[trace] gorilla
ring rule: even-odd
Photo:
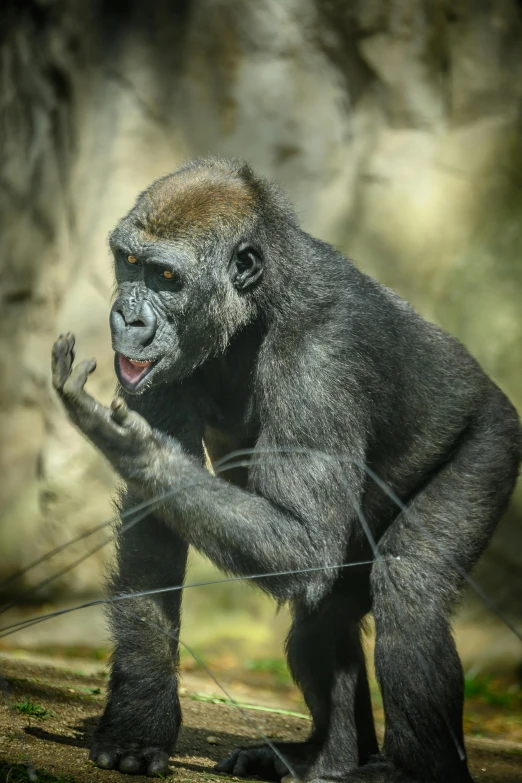
[[[449,624],[468,572],[483,552],[512,494],[522,455],[521,424],[510,402],[457,340],[424,319],[396,294],[361,272],[334,248],[304,232],[283,193],[243,162],[210,158],[193,161],[149,186],[110,236],[118,291],[109,317],[120,394],[107,410],[83,389],[96,360],[74,364],[74,336],[62,335],[53,347],[53,383],[71,419],[111,463],[124,482],[119,504],[122,510],[159,497],[153,511],[138,525],[119,528],[117,565],[111,577],[110,594],[161,588],[183,582],[189,545],[195,547],[222,570],[239,577],[275,573],[256,582],[278,601],[290,604],[293,619],[286,646],[289,666],[312,714],[312,730],[306,742],[243,748],[217,766],[219,772],[279,780],[292,768],[302,780],[389,783],[469,783],[471,779],[463,750],[463,675]],[[166,772],[181,722],[177,675],[180,591],[112,603],[110,613],[114,645],[108,702],[94,736],[91,757],[100,768],[153,775]],[[375,665],[385,711],[385,737],[380,750],[376,741],[361,634],[361,622],[370,611],[375,621]],[[213,464],[240,450],[234,469],[215,476],[205,467],[205,452]]]

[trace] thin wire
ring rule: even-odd
[[[107,545],[111,541],[111,537],[106,537],[106,539],[95,547],[55,573],[47,578],[23,591],[15,600],[8,604],[6,604],[0,608],[0,615],[15,607],[24,599],[30,595],[35,593],[75,568],[84,561]]]
[[[335,570],[373,564],[376,560],[353,562],[331,565],[325,565],[295,570],[272,572],[265,572],[251,575],[247,575],[172,586],[116,595],[106,598],[95,599],[91,601],[34,618],[31,618],[0,628],[0,638],[4,638],[12,633],[31,627],[41,622],[79,610],[100,605],[115,603],[119,601],[194,588],[248,580],[253,580],[304,573],[310,573],[328,570]]]
[[[199,486],[204,481],[195,481],[183,486],[146,500],[121,513],[121,518],[127,518],[139,511],[145,511],[120,527],[116,533],[107,537],[103,543],[97,545],[74,561],[40,582],[30,587],[19,595],[16,600],[0,608],[0,615],[17,606],[22,599],[37,592],[66,574],[119,536],[130,530],[140,521],[147,516],[151,509],[178,493],[184,490]],[[80,539],[78,536],[30,564],[21,571],[10,577],[9,582],[14,580],[45,560],[48,560]],[[216,474],[252,464],[250,460],[246,462],[242,460],[237,462],[233,461],[226,464],[218,465],[213,469]],[[353,497],[359,517],[367,536],[371,537],[371,533],[364,518],[361,514],[360,508]],[[112,523],[112,518],[91,529],[92,533]],[[374,554],[377,549],[374,541]],[[81,537],[87,537],[89,533]]]
[[[66,574],[119,536],[128,531],[148,515],[153,508],[181,491],[200,485],[204,481],[195,481],[157,496],[151,499],[140,502],[131,508],[123,511],[119,515],[119,519],[127,519],[143,509],[144,514],[134,517],[128,522],[119,527],[117,532],[107,537],[103,544],[97,545],[80,557],[57,572],[25,590],[12,602],[0,607],[0,615],[17,606],[21,601],[29,595],[36,593],[43,588]],[[79,541],[112,524],[114,516],[78,536],[62,544],[34,561],[4,581],[0,583],[0,590],[6,585],[11,583],[42,563],[51,559],[58,554]],[[237,465],[233,463],[214,471],[217,475],[232,469]],[[242,466],[242,462],[236,466]]]
[[[226,697],[261,738],[273,751],[287,768],[291,776],[297,780],[300,780],[291,764],[272,741],[268,738],[244,708],[236,701],[222,684],[218,680],[209,668],[187,643],[183,641],[180,637],[145,618],[135,614],[137,619],[177,642],[181,644],[213,681]]]
[[[361,507],[347,483],[346,488],[350,495],[360,523],[367,538],[374,555],[374,559],[384,561]],[[466,761],[466,753],[454,730],[443,706],[439,704],[436,698],[434,700],[440,714],[444,721],[461,761]],[[386,572],[388,588],[395,604],[395,609],[400,616],[404,614],[404,610],[388,567],[386,563]],[[423,671],[428,688],[436,695],[435,689],[431,682],[429,669],[424,658],[418,649],[414,647],[414,653]],[[323,452],[316,452],[324,458],[337,464],[345,461]],[[220,469],[227,461],[226,457],[219,461]],[[238,452],[233,452],[231,458],[235,457]],[[256,455],[264,450],[255,451]],[[311,450],[306,450],[305,454],[309,454]],[[354,459],[353,464],[359,464]]]
[[[35,560],[0,583],[0,590],[14,581],[20,578],[33,569],[42,563],[47,561],[76,543],[92,535],[102,529],[112,524],[114,519],[125,519],[138,511],[145,509],[149,512],[151,508],[169,498],[176,490],[167,493],[139,503],[129,509],[122,511],[116,516],[106,520],[91,528],[74,538],[67,541],[45,554]],[[132,520],[127,526],[122,526],[121,532],[125,532],[148,514],[146,514],[136,520]],[[105,543],[109,543],[117,536],[112,534]],[[40,588],[42,583],[39,583],[29,590],[36,590]],[[12,606],[0,608],[0,614]],[[94,549],[93,553],[98,549]],[[25,595],[24,593],[19,598]]]
[[[268,449],[242,449],[233,451],[216,462],[216,466],[220,466],[228,460],[241,456],[266,453],[295,453],[305,455],[312,453],[342,462],[352,462],[362,469],[416,525],[419,530],[429,537],[431,541],[435,544],[445,559],[450,561],[462,577],[487,605],[490,609],[512,632],[522,643],[522,634],[506,617],[498,607],[458,563],[453,556],[445,552],[441,547],[435,536],[425,529],[417,518],[389,487],[377,475],[374,471],[365,464],[342,455],[330,455],[319,450],[289,447]],[[250,464],[250,459],[243,462],[235,465],[244,467]]]
[[[307,455],[314,453],[336,463],[348,461],[345,456],[331,455],[318,450],[284,447],[276,449],[245,449],[233,451],[216,462],[213,469],[216,474],[238,467],[247,467],[253,464],[252,460],[236,460],[241,456],[256,456],[266,453],[293,453]],[[78,609],[119,600],[184,588],[184,586],[177,586],[170,588],[158,588],[154,590],[114,597],[108,600],[99,600],[30,620],[0,629],[2,638],[12,632],[30,627],[37,623]],[[354,464],[358,465],[416,525],[425,534],[433,540],[440,550],[439,544],[429,531],[425,530],[414,515],[396,495],[367,465],[356,460],[349,460]],[[455,560],[451,555],[443,551],[443,557],[452,561],[457,570],[489,607],[522,642],[522,635],[503,615],[485,593]],[[163,502],[177,492],[196,485],[202,482],[192,484],[143,502],[121,514],[121,518],[132,515],[138,510],[147,509],[145,514],[135,518],[122,528],[121,533],[128,529],[149,513],[151,507]],[[350,566],[356,564],[344,564],[340,566],[326,566],[310,569],[303,569],[269,574],[244,576],[185,586],[189,587],[281,575],[288,575]],[[370,528],[359,505],[350,490],[358,518],[374,554],[374,559],[363,563],[368,564],[379,561],[384,562]],[[113,536],[68,566],[21,595],[26,595],[55,580],[77,565],[114,538]],[[91,535],[90,531],[59,547],[51,553],[39,559],[6,581],[9,583],[38,564],[48,559],[77,541]],[[465,754],[446,716],[442,713],[458,752],[461,760],[465,760]],[[403,611],[388,569],[387,576],[398,608]],[[419,652],[418,657],[422,667],[425,671],[425,662]],[[93,529],[93,533],[111,522],[105,522]],[[211,673],[208,672],[218,686],[226,693]],[[12,608],[16,604],[12,604],[2,609]]]
[[[368,525],[361,508],[348,485],[347,490],[351,496],[357,515],[374,553],[374,560],[365,562],[365,564],[373,563],[377,560],[382,560],[378,547]],[[79,608],[86,608],[88,604],[58,612],[32,620],[24,621],[18,624],[0,629],[0,638],[4,638],[12,632],[28,628],[54,616],[58,616]],[[463,760],[466,758],[465,753],[453,730],[444,710],[438,705],[439,709],[458,752],[459,757]],[[244,461],[232,460],[233,453],[229,459],[221,460],[217,467],[219,472],[242,466]],[[429,674],[426,670],[426,664],[419,651],[415,650],[417,658],[424,672],[429,688],[433,687],[430,682]],[[391,585],[396,608],[402,615],[402,606],[395,590],[395,585]],[[317,452],[324,458],[337,464],[339,460],[325,453]],[[238,577],[225,580],[219,580],[219,582],[228,581],[240,581],[246,577]],[[305,569],[299,571],[294,570],[286,573],[289,575],[308,571],[312,569]],[[324,566],[312,570],[325,570]],[[131,594],[130,597],[138,597],[137,594]],[[163,588],[158,588],[156,592],[161,592]],[[100,601],[89,604],[94,606]],[[392,581],[388,570],[388,579]],[[183,586],[175,586],[179,589],[183,589]],[[110,600],[118,600],[117,596]],[[255,579],[254,575],[247,578]],[[280,571],[277,575],[284,575]],[[304,453],[310,453],[309,449]],[[249,460],[247,464],[253,463]],[[181,489],[189,488],[185,486]]]
[[[440,547],[435,537],[425,530],[417,519],[398,497],[375,472],[364,463],[349,459],[344,455],[329,454],[315,449],[292,447],[282,447],[269,449],[236,449],[215,462],[213,466],[216,475],[236,467],[247,467],[253,464],[251,460],[242,460],[226,464],[238,457],[262,454],[293,453],[305,455],[316,454],[338,462],[350,461],[359,466],[390,498],[395,504],[411,518],[420,530],[426,534]],[[489,608],[522,643],[522,635],[476,582],[451,556],[442,550],[443,557],[450,560],[459,573]],[[0,584],[0,589],[22,576],[30,570],[53,557],[70,546],[111,524],[111,518],[63,544],[33,562],[10,577]],[[0,614],[17,605],[20,598],[37,591],[69,571],[100,548],[96,546],[80,559],[66,567],[57,574],[30,588],[19,597],[16,602],[0,608]],[[150,509],[168,499],[180,490],[176,489],[142,502],[120,513],[120,519],[125,519],[143,509]],[[109,543],[119,534],[126,532],[147,515],[145,514],[132,520],[121,527],[117,534],[110,536],[105,543]],[[366,522],[358,516],[375,556],[376,552],[376,543]],[[192,487],[201,482],[196,482],[180,489]]]
[[[499,609],[473,578],[466,572],[452,556],[447,556],[443,550],[442,555],[446,555],[447,559],[452,560],[452,564],[459,573],[468,583],[490,609],[512,632],[522,643],[522,634]],[[386,484],[376,475],[374,471],[365,465],[365,471],[375,482],[399,507],[416,525],[419,530],[427,535],[435,542],[439,549],[441,549],[435,537],[423,527],[418,519]]]
[[[178,640],[193,657],[236,708],[250,725],[258,734],[261,738],[272,750],[287,768],[289,773],[295,780],[299,781],[300,779],[291,763],[277,747],[259,727],[244,708],[233,698],[227,690],[217,679],[208,667],[182,639]]]
[[[144,501],[121,513],[120,518],[127,518],[140,511],[144,511],[144,514],[138,514],[125,524],[120,527],[117,532],[107,537],[103,543],[97,545],[74,561],[50,576],[25,590],[12,602],[0,607],[0,615],[17,606],[21,600],[31,594],[36,593],[44,587],[50,584],[73,569],[119,536],[133,528],[136,524],[146,517],[155,506],[160,504],[180,491],[194,487],[202,483],[196,481],[148,500]],[[8,579],[9,583],[20,577],[42,562],[50,559],[57,554],[78,541],[111,524],[114,518],[112,518],[99,524],[84,535],[66,542],[29,565]],[[231,469],[227,467],[223,470]]]
[[[20,578],[32,569],[55,556],[76,543],[92,535],[107,526],[111,522],[107,520],[85,531],[72,539],[67,541],[33,561],[29,564],[12,575],[0,582],[0,591],[2,591],[10,584]],[[0,612],[4,610],[3,606]]]
[[[17,606],[23,598],[40,590],[46,586],[72,570],[78,565],[100,550],[115,539],[121,532],[125,532],[129,530],[133,527],[150,513],[150,508],[141,509],[142,503],[139,508],[145,513],[138,514],[117,533],[106,537],[104,541],[94,547],[71,563],[63,567],[62,569],[36,584],[30,587],[19,595],[16,600],[0,608],[0,615]],[[93,532],[111,524],[112,520],[107,520],[92,529]],[[77,541],[77,539],[73,539],[60,547],[60,551],[64,549]],[[44,558],[49,559],[58,552],[55,549]],[[149,503],[156,503],[163,502],[163,498],[160,500],[155,499]],[[137,507],[133,507],[132,512],[135,513]],[[35,564],[31,564],[26,570],[28,570]]]

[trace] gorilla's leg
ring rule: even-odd
[[[100,767],[129,772],[165,773],[174,747],[181,719],[177,688],[178,637],[180,620],[181,590],[148,597],[119,601],[110,605],[110,620],[115,641],[107,707],[96,730],[90,756]],[[133,592],[182,584],[186,568],[187,545],[159,519],[151,514],[120,535],[118,542],[118,569],[111,580],[111,593]],[[172,636],[161,633],[161,627]],[[133,504],[127,497],[127,507]]]
[[[364,655],[360,639],[360,620],[369,609],[369,598],[366,606],[357,605],[362,596],[361,585],[356,590],[352,593],[333,594],[316,610],[312,612],[301,609],[296,611],[287,646],[289,664],[294,678],[300,686],[313,718],[313,729],[309,742],[314,749],[305,778],[339,779],[351,769],[365,763],[378,752]]]
[[[376,634],[375,663],[384,703],[386,725],[383,753],[390,766],[389,773],[370,780],[388,781],[399,779],[400,770],[416,781],[464,783],[472,781],[462,752],[464,747],[462,726],[463,692],[462,670],[450,629],[450,615],[463,584],[462,570],[469,571],[485,547],[513,489],[519,462],[519,429],[511,410],[492,405],[468,429],[453,457],[411,501],[408,512],[400,514],[379,543],[380,554],[392,560],[373,565],[372,581]]]
[[[277,747],[291,763],[297,773],[304,779],[319,778],[340,779],[351,769],[365,763],[378,752],[370,700],[364,655],[360,641],[359,619],[369,610],[369,593],[367,578],[364,588],[330,595],[320,606],[313,610],[300,606],[294,608],[294,618],[287,644],[288,661],[295,681],[301,688],[313,718],[313,728],[309,739],[302,743],[276,743]],[[277,780],[288,771],[269,747],[240,749],[230,758],[218,765],[218,770],[239,775],[258,775]],[[361,601],[364,591],[367,600]]]

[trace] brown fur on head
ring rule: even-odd
[[[248,177],[250,173],[248,167],[217,160],[207,161],[205,166],[191,164],[170,175],[157,180],[142,196],[138,202],[139,223],[148,240],[159,239],[171,240],[182,237],[188,233],[192,236],[212,233],[221,228],[236,228],[253,215],[256,199]]]

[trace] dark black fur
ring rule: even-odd
[[[124,381],[117,358],[120,381],[129,388],[108,412],[82,390],[93,363],[82,363],[71,375],[73,338],[60,338],[54,351],[54,381],[74,421],[99,446],[128,484],[124,508],[168,490],[177,490],[157,512],[121,536],[114,592],[171,585],[183,580],[188,545],[194,546],[225,571],[240,575],[321,566],[368,559],[374,556],[361,520],[361,511],[376,540],[381,561],[366,567],[262,579],[258,584],[281,601],[290,601],[294,618],[287,645],[289,665],[313,715],[313,731],[307,743],[280,747],[305,780],[466,782],[472,779],[457,750],[462,743],[462,672],[448,622],[462,588],[462,571],[474,567],[511,495],[521,459],[521,431],[516,411],[458,341],[424,320],[400,298],[365,275],[330,246],[303,233],[281,192],[242,164],[212,159],[196,162],[152,185],[111,235],[119,293],[112,316],[114,350],[135,360],[160,359],[136,389]],[[115,643],[109,702],[98,727],[91,756],[102,768],[165,770],[181,719],[176,690],[176,644],[139,618],[178,633],[181,594],[118,603],[111,611]],[[386,735],[379,759],[360,637],[360,621],[372,610],[376,626],[375,662],[386,714]],[[278,777],[286,772],[269,748],[243,750],[219,766],[222,771]],[[204,470],[203,440],[213,461],[234,448],[254,448],[251,466],[231,474],[232,484]],[[363,471],[366,463],[406,502],[411,514],[402,513]],[[274,456],[270,451],[290,447],[297,451]],[[162,277],[164,267],[174,272],[169,282]]]

